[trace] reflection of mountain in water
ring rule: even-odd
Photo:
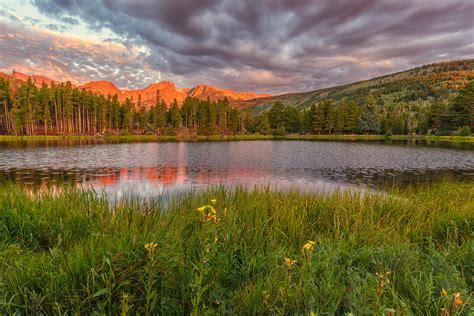
[[[265,178],[268,173],[260,172],[253,170],[232,170],[222,171],[205,168],[188,168],[183,165],[177,166],[168,166],[123,168],[118,169],[110,168],[102,168],[94,170],[75,170],[33,169],[0,171],[0,182],[10,181],[15,182],[26,188],[34,190],[57,190],[63,186],[75,186],[79,188],[93,188],[97,190],[104,190],[108,193],[122,195],[128,192],[140,193],[138,195],[159,194],[169,191],[186,191],[211,185],[228,184],[255,184],[264,183],[256,180]]]
[[[125,194],[132,191],[145,196],[171,191],[187,191],[220,184],[249,186],[267,184],[281,188],[296,187],[306,190],[342,189],[346,187],[385,186],[415,182],[434,181],[447,177],[461,179],[474,179],[474,158],[472,151],[451,149],[408,146],[389,146],[381,144],[293,141],[247,141],[243,142],[136,143],[69,146],[9,147],[2,147],[0,153],[0,182],[11,180],[31,189],[42,189],[70,184],[80,187],[90,187],[113,194]]]

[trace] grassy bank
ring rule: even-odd
[[[277,139],[302,140],[314,140],[357,141],[382,141],[386,140],[405,141],[421,141],[434,142],[457,143],[474,143],[474,136],[433,136],[419,135],[415,136],[401,135],[386,136],[384,135],[345,135],[334,134],[330,135],[309,135],[289,134],[285,136],[280,136],[253,134],[246,134],[242,135],[216,135],[206,136],[200,135],[196,137],[163,136],[149,135],[114,135],[102,136],[70,135],[36,135],[24,136],[0,135],[0,142],[29,141],[46,141],[77,140],[91,140],[116,141],[215,141],[226,140],[230,141],[235,140],[273,140]]]
[[[107,200],[90,192],[66,191],[57,196],[28,194],[13,185],[0,188],[0,314],[22,313],[71,314],[203,314],[207,313],[263,314],[324,313],[387,314],[392,310],[399,314],[440,314],[443,307],[461,314],[472,313],[473,275],[474,183],[446,183],[430,187],[409,188],[386,195],[360,195],[345,193],[327,195],[273,192],[263,189],[254,190],[217,188],[201,194],[191,194],[169,203],[144,204],[130,200],[113,205],[111,212]],[[452,294],[459,293],[462,302],[454,300]],[[216,213],[209,207],[199,210],[202,205],[212,205]],[[442,295],[443,288],[448,292],[448,298]]]
[[[373,140],[378,141],[388,140],[403,141],[416,141],[439,142],[464,143],[474,143],[474,136],[442,136],[420,135],[394,135],[390,136],[380,135],[347,135],[334,134],[330,135],[288,135],[284,137],[287,139],[328,140],[353,141],[369,141]]]

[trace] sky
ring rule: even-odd
[[[142,88],[152,83],[164,80],[172,81],[179,87],[189,87],[199,84],[208,84],[227,89],[276,94],[311,90],[358,81],[435,62],[474,58],[474,1],[467,0],[277,0],[30,0],[0,0],[0,71],[10,73],[13,69],[29,74],[40,74],[56,80],[70,80],[76,84],[97,80],[108,80],[123,88]]]

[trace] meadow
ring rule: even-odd
[[[215,187],[199,193],[191,193],[167,200],[157,199],[146,201],[130,198],[112,203],[100,193],[67,189],[60,192],[31,193],[9,183],[0,187],[0,314],[189,314],[193,315],[216,314],[314,314],[441,315],[473,315],[472,299],[474,284],[474,182],[445,182],[393,189],[384,193],[361,193],[339,192],[328,194],[272,191],[263,186],[254,189]]]

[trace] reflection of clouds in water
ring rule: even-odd
[[[228,187],[236,187],[241,186],[249,188],[269,186],[272,190],[286,190],[297,189],[304,192],[327,192],[353,190],[362,191],[363,187],[347,184],[334,182],[323,180],[281,177],[270,175],[259,175],[259,172],[242,171],[228,172],[221,173],[210,170],[202,172],[192,171],[193,176],[188,176],[176,177],[173,182],[169,177],[162,178],[158,177],[145,177],[150,174],[148,169],[140,169],[142,174],[119,172],[120,176],[112,183],[105,185],[101,182],[93,181],[87,184],[96,189],[102,189],[110,196],[114,196],[120,198],[131,193],[140,197],[159,196],[165,193],[176,194],[203,190],[211,186],[225,185]],[[134,168],[134,172],[139,171]]]
[[[165,188],[161,183],[138,180],[119,180],[111,186],[106,186],[101,188],[107,195],[115,198],[120,199],[130,194],[135,195],[141,197],[156,196],[163,195]]]
[[[244,186],[248,187],[268,185],[272,188],[285,190],[295,188],[305,191],[326,191],[355,189],[360,190],[366,187],[417,181],[436,180],[446,176],[467,179],[473,179],[474,163],[472,152],[459,150],[419,147],[389,146],[377,144],[328,142],[281,141],[249,141],[245,142],[189,143],[145,143],[115,144],[75,147],[1,148],[0,157],[0,182],[9,179],[27,187],[45,190],[49,187],[61,186],[66,183],[105,191],[109,194],[126,195],[130,192],[145,196],[199,190],[211,185]]]

